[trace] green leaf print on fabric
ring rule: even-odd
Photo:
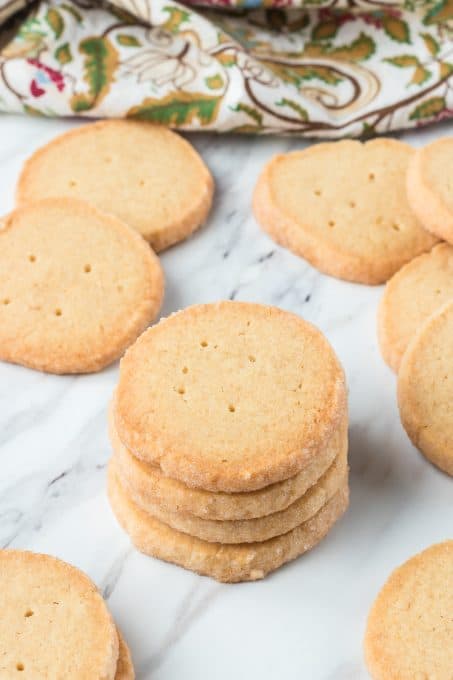
[[[114,79],[113,74],[118,62],[118,54],[116,50],[106,37],[92,37],[84,40],[79,44],[79,52],[85,55],[84,68],[84,78],[88,86],[88,93],[75,94],[71,99],[71,108],[76,112],[80,112],[92,109],[96,105],[103,99],[108,92]]]
[[[181,26],[181,24],[188,21],[190,16],[189,13],[181,9],[174,7],[165,7],[164,10],[166,12],[170,15],[166,22],[163,24],[163,28],[168,31],[172,33],[177,33]]]
[[[141,120],[146,120],[168,125],[186,125],[197,119],[204,125],[211,123],[216,119],[219,105],[221,101],[221,97],[210,96],[199,93],[174,92],[161,99],[147,98],[140,104],[131,108],[126,116]]]
[[[55,57],[60,64],[62,65],[72,62],[72,57],[71,50],[68,42],[64,44],[58,47],[55,51]]]
[[[286,98],[284,98],[277,102],[276,103],[277,106],[285,106],[290,108],[296,112],[300,117],[304,121],[308,121],[309,119],[307,111],[296,102],[293,101]]]
[[[119,34],[116,36],[116,40],[122,47],[141,47],[141,43],[135,36],[126,34]]]
[[[440,0],[428,11],[424,17],[423,22],[426,25],[432,25],[441,23],[449,21],[453,19],[453,0]]]
[[[431,72],[422,65],[417,57],[412,55],[402,55],[385,59],[384,61],[400,68],[412,68],[414,69],[412,77],[408,84],[413,84],[420,85],[430,78]]]
[[[241,103],[231,109],[238,112],[242,112],[246,114],[256,122],[259,127],[262,123],[262,116],[260,112],[255,108]]]
[[[358,62],[366,60],[372,56],[376,49],[375,43],[371,37],[362,32],[355,40],[348,44],[335,46],[330,43],[324,44],[308,43],[304,48],[303,56],[312,57],[331,56],[337,59],[347,61]]]
[[[313,30],[311,36],[312,40],[316,41],[321,40],[331,39],[335,37],[337,33],[339,26],[337,22],[333,20],[325,20],[316,25]]]
[[[394,17],[390,15],[386,15],[382,21],[384,30],[389,37],[396,42],[410,44],[410,31],[407,23],[399,18]]]
[[[435,39],[431,34],[427,33],[423,33],[419,35],[422,38],[429,53],[433,56],[437,55],[440,49],[439,43]]]
[[[216,75],[208,77],[204,80],[208,88],[212,90],[219,89],[221,89],[224,85],[224,81],[221,75],[220,74],[216,74]]]
[[[414,110],[410,115],[410,120],[419,120],[433,117],[439,114],[444,110],[446,105],[444,97],[434,97],[427,100],[415,108]]]
[[[57,9],[53,8],[49,8],[46,14],[46,21],[53,31],[57,39],[60,37],[64,29],[64,20],[61,14]]]

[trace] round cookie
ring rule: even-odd
[[[388,365],[397,372],[403,355],[411,338],[426,319],[446,302],[453,299],[453,247],[445,243],[437,245],[428,253],[419,256],[407,264],[390,279],[385,288],[378,312],[378,335],[382,356]]]
[[[446,137],[437,140],[417,150],[410,162],[407,175],[407,195],[412,209],[425,228],[440,238],[453,244],[453,137]]]
[[[451,680],[453,668],[453,541],[451,540],[430,547],[410,559],[392,573],[377,597],[369,614],[364,643],[366,661],[372,680]]]
[[[119,651],[118,662],[116,671],[115,680],[135,680],[135,673],[129,648],[119,630],[117,630],[119,642]]]
[[[347,456],[345,451],[339,455],[320,479],[300,498],[284,510],[262,517],[245,520],[235,520],[229,521],[202,519],[189,514],[178,511],[170,511],[148,496],[143,496],[132,487],[123,481],[123,486],[134,502],[144,511],[160,521],[179,531],[209,542],[216,542],[224,544],[231,544],[260,542],[285,533],[313,517],[347,482]],[[114,472],[118,475],[119,469],[114,458],[111,462]]]
[[[58,678],[62,680],[113,680],[117,667],[119,642],[116,628],[103,599],[90,579],[75,568],[51,556],[12,550],[2,550],[0,554],[0,587],[2,606],[0,621],[0,678],[12,678],[22,671],[25,678]]]
[[[0,359],[54,373],[85,373],[99,370],[117,359],[157,315],[163,297],[163,274],[157,257],[139,235],[116,218],[99,212],[90,205],[76,199],[60,198],[45,200],[19,208],[4,218],[0,224]]]
[[[442,307],[424,323],[412,339],[403,357],[398,375],[398,402],[402,424],[413,443],[430,461],[453,477],[453,300]]]
[[[115,423],[120,439],[129,450],[145,462],[159,464],[164,473],[189,485],[213,491],[238,492],[255,490],[297,474],[324,449],[345,414],[346,400],[344,373],[332,349],[322,334],[311,325],[295,315],[272,307],[242,302],[222,302],[190,307],[169,317],[144,333],[122,359],[116,396]]]
[[[135,504],[121,486],[112,469],[109,469],[108,496],[114,513],[119,523],[128,534],[136,548],[144,553],[211,577],[223,582],[237,582],[261,579],[268,573],[299,556],[319,543],[346,510],[348,503],[348,489],[347,485],[340,491],[312,518],[286,534],[258,543],[232,545],[206,542],[175,530],[146,513]]]
[[[266,516],[285,509],[297,500],[323,475],[339,453],[348,451],[348,421],[346,412],[340,427],[332,435],[325,449],[299,473],[290,478],[255,491],[231,494],[220,492],[216,493],[191,487],[164,475],[158,466],[145,463],[134,456],[121,442],[115,428],[112,403],[109,413],[109,434],[120,478],[128,488],[133,489],[145,502],[150,501],[157,503],[166,511],[184,513],[211,520],[240,520]]]
[[[346,280],[368,284],[382,284],[408,261],[432,247],[437,240],[422,228],[410,209],[405,190],[405,180],[408,163],[414,152],[410,146],[392,139],[377,139],[365,143],[349,140],[314,145],[304,150],[276,156],[267,164],[262,172],[255,190],[253,204],[256,219],[274,240],[308,261],[322,272]]]
[[[151,244],[155,251],[159,251],[187,237],[205,221],[211,205],[213,193],[213,180],[207,168],[194,148],[183,138],[165,127],[131,120],[108,120],[84,125],[61,135],[34,153],[24,165],[17,188],[17,200],[19,204],[51,196],[64,196],[75,197],[88,201],[100,210],[111,213],[139,231]]]

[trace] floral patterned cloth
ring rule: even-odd
[[[453,115],[453,0],[407,0],[404,5],[374,0],[206,0],[203,7],[194,8],[193,0],[183,5],[172,0],[117,0],[108,5],[85,0],[44,0],[17,13],[27,0],[0,0],[0,110],[52,116],[131,117],[186,129],[216,130],[220,132],[285,133],[331,138],[379,133],[433,122]]]

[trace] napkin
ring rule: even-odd
[[[453,115],[453,0],[408,0],[404,3],[369,0],[215,0],[202,4],[169,0],[115,0],[111,4],[81,0],[47,0],[28,5],[25,0],[0,0],[0,111],[49,116],[129,117],[187,130],[254,133],[289,133],[309,137],[332,138],[369,135],[418,126],[445,119]]]

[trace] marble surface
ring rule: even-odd
[[[274,153],[304,146],[300,140],[204,136],[191,137],[213,172],[217,183],[215,205],[207,226],[187,242],[164,254],[162,260],[168,283],[163,315],[193,303],[227,298],[271,303],[295,312],[315,323],[329,338],[346,369],[350,395],[350,432],[351,500],[349,512],[318,548],[258,583],[225,586],[135,552],[110,511],[105,495],[105,468],[110,452],[106,429],[106,406],[119,374],[117,364],[94,376],[56,377],[1,363],[0,367],[0,545],[53,553],[87,571],[101,588],[131,647],[139,680],[209,679],[362,680],[368,677],[362,657],[362,640],[368,607],[391,569],[419,550],[452,535],[452,481],[429,464],[412,447],[398,419],[394,376],[380,358],[376,337],[376,308],[383,288],[349,284],[322,275],[300,259],[275,245],[256,225],[250,207],[252,190],[262,164]],[[15,182],[23,160],[34,149],[77,122],[2,116],[0,120],[0,210],[4,212],[13,206]],[[453,130],[452,124],[400,136],[416,146]]]

